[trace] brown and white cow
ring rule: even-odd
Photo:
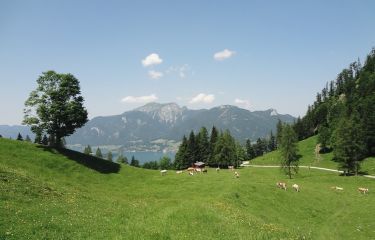
[[[359,192],[364,194],[368,193],[369,189],[368,191],[368,188],[359,187],[358,190]]]
[[[287,186],[285,182],[277,182],[276,186],[279,188],[284,189],[286,191],[287,190]]]

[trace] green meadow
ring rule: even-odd
[[[207,174],[198,174],[190,177],[185,171],[182,175],[169,170],[166,176],[161,176],[159,171],[142,169],[113,163],[67,150],[56,150],[28,143],[5,139],[0,139],[0,239],[375,239],[375,223],[374,219],[375,207],[375,180],[359,176],[343,177],[335,173],[317,170],[300,169],[300,173],[290,180],[278,168],[239,168],[240,178],[235,178],[233,172],[223,169],[218,172],[210,168]],[[310,138],[300,143],[301,165],[313,163],[317,166],[336,167],[330,154],[323,155],[319,162],[314,162],[315,138]],[[277,153],[273,152],[254,160],[258,164],[266,164],[277,163]],[[374,157],[363,162],[363,170],[374,174]],[[285,181],[289,185],[287,192],[275,187],[277,181]],[[370,189],[369,194],[363,195],[357,192],[357,187],[366,187]],[[293,183],[300,184],[301,192],[297,193],[290,188]],[[343,191],[332,191],[331,186],[344,187]]]

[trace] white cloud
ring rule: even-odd
[[[225,50],[215,53],[213,57],[214,57],[215,60],[220,61],[224,60],[233,56],[233,55],[237,52],[233,51],[227,49],[223,49]]]
[[[163,73],[161,72],[156,71],[152,70],[148,72],[149,77],[153,79],[158,79],[162,77],[163,77]]]
[[[249,100],[245,100],[237,98],[234,100],[235,104],[237,104],[239,106],[243,107],[247,109],[250,109],[251,105]]]
[[[139,97],[132,96],[128,96],[124,97],[121,101],[127,103],[143,103],[152,102],[158,100],[158,97],[154,94],[150,94],[152,95],[144,96],[137,96]]]
[[[215,96],[212,94],[207,94],[201,93],[191,99],[189,103],[193,104],[198,103],[211,103],[215,100]]]
[[[154,53],[153,53],[149,55],[144,59],[142,60],[142,64],[145,68],[146,67],[153,65],[161,64],[163,61],[159,56],[158,54]]]
[[[185,64],[181,66],[172,66],[168,68],[165,72],[167,74],[176,74],[181,78],[185,78],[192,74],[192,72],[190,66],[187,64]]]

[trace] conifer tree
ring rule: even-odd
[[[27,142],[31,142],[31,140],[29,136],[30,135],[26,135],[25,141]]]
[[[103,156],[100,148],[98,147],[96,151],[95,156],[99,158],[103,158]]]
[[[46,146],[48,145],[48,139],[47,135],[43,135],[43,137],[41,143]]]
[[[274,137],[272,130],[270,133],[270,136],[268,144],[268,151],[272,151],[276,150],[277,146],[276,144],[276,140],[275,135]]]
[[[254,149],[249,138],[248,140],[247,138],[246,143],[246,156],[248,160],[254,159],[255,158],[255,154]]]
[[[276,144],[278,149],[279,147],[279,145],[281,141],[282,135],[282,128],[283,126],[281,120],[279,119],[277,124],[276,127]]]
[[[215,162],[213,163],[220,167],[226,167],[232,165],[236,165],[237,157],[236,150],[236,146],[235,142],[233,138],[228,130],[227,130],[223,133],[221,133],[215,145],[215,149],[214,153]]]
[[[198,149],[197,160],[201,161],[207,164],[209,160],[210,153],[209,146],[210,145],[208,137],[208,132],[206,128],[204,127],[202,127],[196,138],[197,138],[197,145]]]
[[[135,167],[139,167],[140,165],[139,166],[139,161],[136,159],[135,158],[133,154],[130,164],[130,165]]]
[[[119,153],[118,156],[116,160],[117,163],[128,164],[128,158],[127,160],[126,155],[125,157],[121,151],[120,155]]]
[[[39,144],[43,143],[42,142],[42,135],[38,130],[35,135],[34,143]]]
[[[113,156],[111,151],[110,150],[107,154],[107,160],[112,162],[113,160]]]
[[[19,132],[16,140],[21,141],[23,141],[23,138],[21,134]]]
[[[298,160],[299,160],[297,152],[298,151],[297,146],[297,138],[296,134],[291,126],[287,124],[285,124],[282,128],[282,132],[279,146],[280,150],[281,158],[281,166],[282,168],[289,177],[291,179],[293,174],[298,172]]]
[[[175,160],[174,165],[175,163],[175,168],[179,170],[184,169],[190,166],[189,162],[188,153],[188,141],[185,135],[184,134],[181,145],[179,147],[177,152],[175,156]]]
[[[84,154],[91,155],[92,154],[92,150],[90,145],[88,145],[84,150]]]
[[[209,166],[215,166],[215,156],[214,158],[215,152],[215,146],[217,142],[219,134],[215,126],[213,126],[211,132],[209,144],[209,158],[208,162]]]
[[[339,169],[343,170],[345,175],[353,173],[358,174],[360,167],[360,161],[364,159],[365,153],[365,147],[364,136],[360,122],[358,118],[354,116],[353,118],[349,119],[343,118],[338,125],[338,126],[334,133],[334,140],[333,149],[334,159],[339,162]]]
[[[189,160],[188,161],[189,166],[190,166],[198,160],[197,157],[198,149],[196,141],[196,139],[195,135],[193,131],[191,131],[189,137],[188,142],[187,155]]]

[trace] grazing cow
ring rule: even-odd
[[[287,186],[285,182],[277,182],[277,184],[276,184],[278,188],[284,189],[286,191],[287,190]]]
[[[342,187],[334,186],[332,187],[331,188],[331,189],[341,191],[343,191],[343,188]]]
[[[195,168],[195,171],[201,173],[202,173],[202,169],[200,168]]]
[[[234,166],[228,166],[228,169],[232,171],[234,170]]]
[[[240,176],[238,172],[236,171],[234,174],[236,178],[239,178]]]
[[[299,185],[295,184],[293,184],[292,187],[294,189],[298,192],[300,191]]]
[[[358,190],[359,192],[364,194],[368,193],[369,189],[368,191],[368,188],[359,187]]]
[[[162,176],[166,175],[167,171],[168,170],[161,170],[160,172]]]
[[[216,172],[219,172],[220,171],[220,167],[217,167],[216,170]]]
[[[207,169],[203,169],[202,172],[204,173],[208,173],[208,170]]]
[[[180,171],[176,171],[176,174],[180,174],[184,172],[182,171],[181,169]]]

